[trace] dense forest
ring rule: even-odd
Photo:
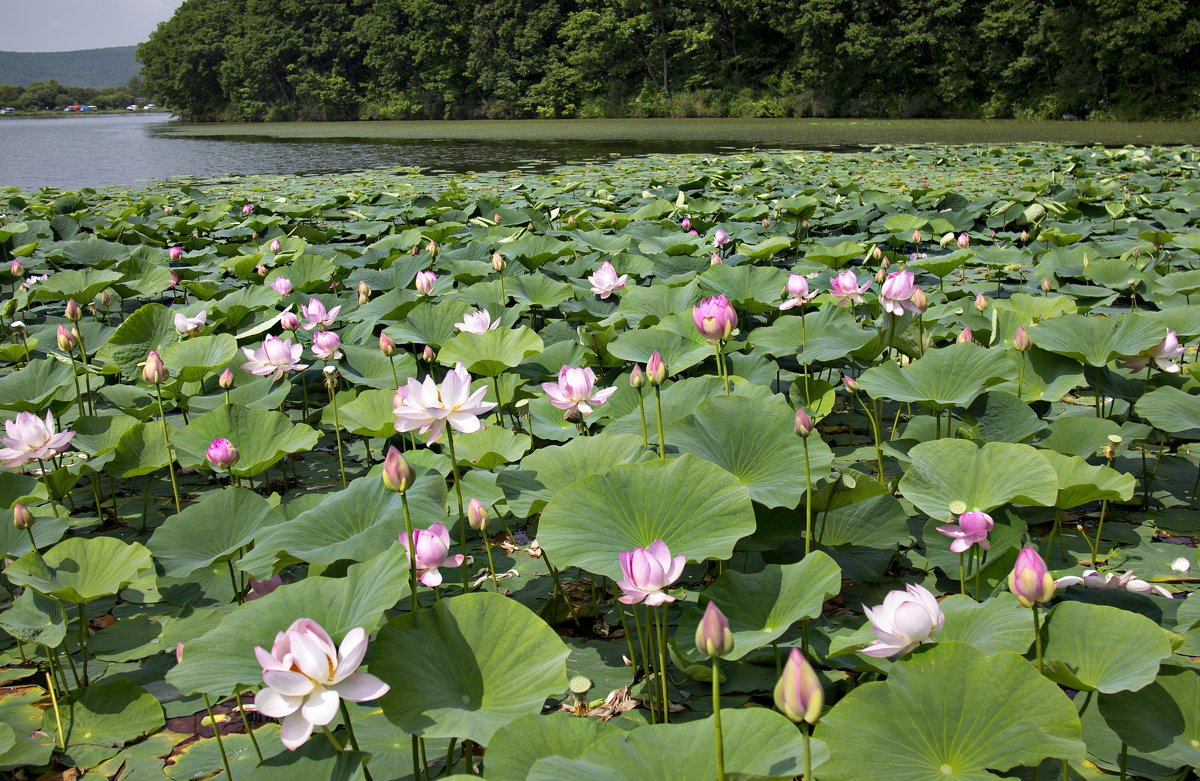
[[[136,45],[95,49],[49,52],[22,52],[0,51],[0,84],[25,87],[35,82],[46,83],[52,81],[84,88],[99,88],[125,86],[137,75],[139,67],[135,57]]]
[[[783,117],[796,116],[1091,118],[1200,118],[1200,3],[1190,0],[344,0],[187,0],[137,50],[149,96],[194,119],[235,120],[697,116]]]

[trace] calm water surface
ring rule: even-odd
[[[35,118],[0,118],[0,186],[77,188],[136,184],[154,179],[241,174],[332,173],[393,166],[412,166],[431,171],[505,170],[561,164],[607,157],[669,152],[705,154],[759,148],[794,149],[863,149],[879,144],[1022,143],[1041,141],[1063,144],[1200,144],[1200,123],[1117,123],[902,120],[827,120],[653,119],[433,122],[365,122],[190,125],[171,121],[166,113]]]

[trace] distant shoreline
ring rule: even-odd
[[[22,111],[0,114],[0,120],[15,118],[46,118],[57,117],[66,118],[75,117],[123,115],[128,116],[146,116],[163,115],[168,117],[173,116],[168,110],[140,111],[133,111],[122,109],[108,109],[110,110],[72,111],[68,112],[60,110],[40,111],[33,112]]]

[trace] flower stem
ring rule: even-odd
[[[658,627],[659,677],[661,684],[663,723],[669,723],[669,701],[668,686],[666,674],[667,667],[666,662],[666,627],[668,620],[666,603],[656,615],[656,620]]]
[[[405,526],[408,544],[408,558],[411,604],[411,608],[414,613],[419,610],[419,604],[417,592],[415,557],[415,542],[413,536],[413,530],[409,506],[407,500],[406,491],[402,491],[401,496]]]
[[[361,752],[353,727],[345,700],[339,700],[339,706],[343,721],[346,727],[350,746],[356,752]],[[369,770],[366,765],[367,758],[364,758],[362,768],[366,781],[373,781],[372,777]]]
[[[1035,602],[1032,606],[1032,610],[1035,638],[1035,645],[1036,665],[1039,673],[1043,673],[1043,653],[1042,642],[1040,634],[1040,627],[1038,607]]]
[[[812,771],[811,748],[810,744],[811,736],[811,727],[801,729],[804,745],[804,756],[805,769],[803,777],[803,781],[813,781]]]
[[[214,734],[222,760],[227,779],[232,780],[232,775],[226,753],[224,749],[219,727],[215,719],[209,699],[207,694],[202,694],[203,698],[209,718],[209,720],[213,728]]]
[[[87,642],[88,623],[83,603],[77,603],[79,626],[79,645],[81,656],[83,671],[83,679],[82,683],[85,687],[89,685],[88,660],[88,656],[86,648]]]
[[[717,766],[717,781],[725,781],[723,739],[720,715],[720,704],[719,700],[720,692],[719,658],[714,657],[712,673],[712,693]]]
[[[487,556],[493,589],[494,593],[498,593],[498,585],[497,574],[492,555],[490,541],[486,530],[481,531]]]
[[[337,752],[341,753],[344,749],[343,745],[338,741],[329,729],[327,725],[323,725],[321,728],[323,732],[326,736]]]
[[[461,480],[455,450],[452,428],[447,424],[446,429],[456,496],[457,501],[461,551],[464,557],[461,568],[464,594],[469,590],[466,535],[466,523],[461,488]]]
[[[877,416],[873,414],[871,410],[860,396],[859,398],[860,403],[869,421],[872,428],[877,464],[877,478],[881,485],[885,484],[884,469],[884,462],[881,447],[881,435]]]
[[[341,481],[344,489],[347,485],[347,481],[344,466],[343,450],[340,430],[339,409],[334,386],[330,383],[328,390],[333,410],[335,434],[338,456],[339,469]]]
[[[1022,398],[1023,388],[1023,379],[1024,379],[1026,355],[1024,351],[1020,351],[1020,361],[1018,381],[1018,398]]]
[[[155,384],[157,400],[160,413],[160,420],[163,432],[165,444],[167,450],[169,475],[172,488],[175,507],[178,514],[181,510],[181,506],[176,481],[174,467],[174,450],[169,438],[168,427],[165,418],[165,412],[162,399],[161,388],[159,384]]]
[[[649,618],[647,614],[646,627],[644,628],[641,614],[638,610],[638,604],[633,604],[633,614],[638,633],[639,644],[644,663],[643,667],[644,675],[643,679],[653,723],[657,721],[656,711],[654,705],[654,686],[650,677],[653,664],[653,657],[651,653],[648,639],[649,627]]]
[[[1101,535],[1106,514],[1108,500],[1106,499],[1101,502],[1101,512],[1095,535],[1095,541],[1092,547],[1092,566],[1096,567],[1098,558],[1098,551],[1101,541]]]
[[[71,360],[72,377],[73,379],[79,409],[81,417],[86,415],[83,399],[83,396],[81,392],[75,365],[75,360],[73,352],[68,353]]]
[[[49,480],[49,475],[42,460],[38,459],[39,468],[43,482],[46,488],[48,497],[53,513],[57,517],[59,512]]]
[[[806,484],[805,505],[805,557],[811,552],[812,538],[812,504],[813,500],[808,438],[802,437],[804,452],[804,460]]]
[[[46,677],[48,686],[48,690],[51,698],[59,740],[60,747],[65,751],[65,736],[63,732],[60,715],[54,683],[51,678],[50,672],[46,672]],[[47,648],[47,657],[49,660],[49,648]]]
[[[626,615],[624,609],[624,604],[618,601],[616,605],[618,609],[622,627],[625,635],[632,670],[635,677],[638,669],[637,661],[638,657],[634,650],[632,637]]]
[[[239,690],[235,692],[234,700],[242,721],[243,727],[250,739],[260,765],[263,761],[263,756],[255,735],[251,726],[248,721],[241,697],[240,686]]]
[[[966,596],[966,587],[965,552],[959,553],[960,565],[960,594]]]
[[[656,417],[658,436],[659,459],[665,459],[665,440],[661,406],[661,394],[659,385],[655,387]]]
[[[639,387],[637,390],[641,423],[641,427],[643,442],[643,447],[648,447],[648,435],[642,390]]]
[[[719,340],[716,343],[716,349],[718,368],[720,375],[723,380],[724,388],[724,395],[729,396],[729,382],[727,365],[723,348],[723,342]]]

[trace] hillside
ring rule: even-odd
[[[0,84],[24,86],[32,82],[55,80],[64,85],[99,88],[111,86],[125,86],[138,72],[139,66],[135,59],[136,46],[105,48],[55,52],[16,52],[0,51]]]

